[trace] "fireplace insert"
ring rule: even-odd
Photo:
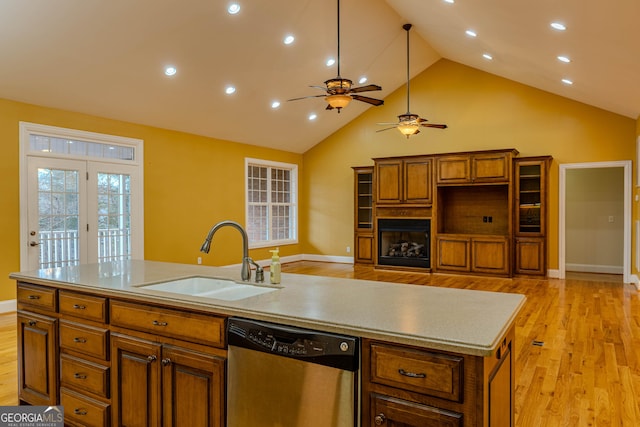
[[[381,265],[426,268],[430,268],[430,219],[402,218],[396,219],[378,219],[377,225],[378,233],[378,264]]]

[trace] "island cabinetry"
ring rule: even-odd
[[[436,158],[436,162],[437,176],[436,180],[438,185],[455,184],[484,183],[496,183],[500,182],[505,183],[509,182],[511,178],[511,165],[513,156],[517,155],[517,151],[512,149],[510,150],[505,150],[477,153],[462,153],[451,155],[443,155]]]
[[[362,426],[431,427],[449,426],[454,427],[513,427],[513,413],[514,369],[511,351],[514,333],[512,327],[501,340],[494,354],[486,357],[467,355],[363,339],[362,369],[363,373]]]
[[[107,322],[107,298],[89,295],[67,290],[59,290],[59,306],[60,390],[60,404],[65,407],[65,424],[75,426],[110,426],[111,407],[110,396],[110,335]]]
[[[113,374],[112,379],[113,425],[159,425],[159,419],[164,426],[182,425],[197,425],[219,427],[224,426],[224,387],[226,363],[225,352],[224,318],[120,301],[114,301],[110,306],[112,333],[111,353]]]
[[[552,158],[548,156],[515,159],[514,163],[515,199],[514,219],[515,229],[515,273],[523,275],[546,275],[546,252],[547,190],[548,171]]]
[[[417,156],[415,157],[391,158],[383,158],[375,159],[376,205],[402,204],[407,205],[431,205],[433,192],[432,185],[432,171],[433,157]]]
[[[373,167],[354,167],[354,209],[355,213],[354,226],[354,262],[357,264],[370,264],[374,262],[373,207],[373,193],[374,189],[373,176]]]
[[[57,310],[57,291],[50,288],[19,282],[17,286],[18,366],[18,397],[21,402],[33,405],[48,406],[57,404],[58,400],[58,342],[56,308]]]

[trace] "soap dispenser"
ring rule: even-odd
[[[269,251],[272,253],[272,257],[270,267],[270,284],[279,284],[281,279],[281,267],[279,253],[279,248]]]

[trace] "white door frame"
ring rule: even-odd
[[[624,283],[631,283],[631,234],[632,212],[631,206],[632,190],[632,163],[629,159],[623,161],[576,163],[560,164],[559,171],[559,234],[558,238],[559,244],[559,279],[565,279],[566,275],[566,176],[567,170],[574,169],[607,168],[615,168],[620,167],[624,168],[624,230],[623,279]]]

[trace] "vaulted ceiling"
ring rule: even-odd
[[[233,141],[299,152],[307,150],[371,107],[355,100],[340,113],[325,110],[326,103],[322,97],[286,102],[289,98],[323,94],[316,86],[337,75],[336,65],[326,66],[326,60],[337,55],[337,6],[335,0],[287,0],[253,1],[237,0],[241,10],[235,16],[227,12],[228,3],[214,0],[147,0],[125,1],[47,0],[0,0],[0,98],[14,100]],[[353,80],[356,87],[361,76],[384,89],[362,95],[383,98],[406,83],[406,53],[404,23],[412,23],[410,76],[415,76],[442,57],[635,119],[640,116],[640,2],[636,0],[601,1],[597,0],[540,0],[533,2],[498,0],[341,0],[341,76]],[[566,31],[556,31],[549,26],[555,21],[565,24]],[[163,72],[171,64],[178,72],[169,78]],[[285,45],[282,40],[289,34],[296,36],[293,44]],[[224,92],[229,84],[237,88],[231,96]],[[556,59],[559,55],[569,57],[569,64]],[[282,103],[277,109],[270,106],[275,99]],[[466,34],[467,29],[476,32],[476,38]],[[316,120],[307,119],[314,112]]]

